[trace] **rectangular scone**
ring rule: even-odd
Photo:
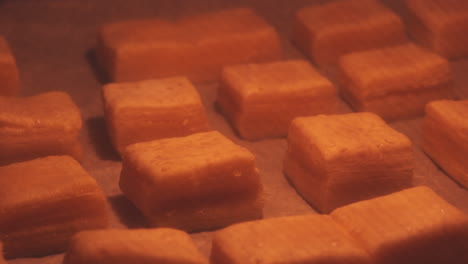
[[[338,105],[338,98],[336,89],[330,81],[324,77],[309,63],[303,60],[291,60],[285,61],[256,64],[247,64],[228,66],[223,69],[221,85],[218,91],[217,102],[222,112],[226,115],[241,137],[245,139],[254,140],[286,136],[291,121],[296,117],[336,113]]]
[[[88,174],[74,159],[68,156],[51,156],[47,157],[0,167],[0,239],[4,244],[5,257],[9,258],[41,256],[66,250],[69,239],[78,231],[87,229],[102,228],[107,227],[108,211],[105,198],[95,179]]]
[[[82,157],[82,147],[80,139],[82,124],[81,113],[69,95],[63,92],[48,92],[41,94],[25,98],[7,97],[0,97],[0,165],[29,160],[36,158],[52,155],[70,155],[79,161]]]
[[[406,0],[404,10],[407,29],[412,38],[417,42],[448,58],[458,58],[468,56],[468,1],[462,0]]]
[[[468,216],[458,209],[447,202],[428,187],[420,186],[377,198],[359,202],[339,208],[331,213],[331,217],[345,228],[373,257],[374,263],[385,264],[440,264],[444,263],[451,264],[468,264]]]
[[[104,25],[100,31],[98,40],[97,53],[98,60],[107,73],[111,81],[117,82],[169,77],[181,75],[186,76],[192,81],[197,82],[211,81],[219,79],[221,69],[224,65],[275,60],[281,58],[281,46],[278,34],[273,27],[251,9],[243,8],[237,8],[183,18],[173,21],[154,19],[126,21]]]
[[[288,136],[288,147],[284,163],[284,172],[292,184],[301,195],[320,212],[327,213],[340,206],[394,192],[411,186],[413,172],[415,161],[411,140],[403,134],[395,130],[377,115],[372,113],[351,113],[340,115],[321,115],[309,117],[300,117],[293,120]]]
[[[301,9],[296,13],[294,24],[293,40],[297,46],[319,66],[326,66],[336,64],[341,56],[353,52],[385,47],[404,43],[408,41],[406,35],[404,25],[399,16],[393,12],[378,0],[336,0],[332,1],[324,1],[324,3],[312,5]]]
[[[302,215],[267,219],[236,224],[215,232],[213,237],[211,259],[211,264],[255,264],[260,263],[264,264],[293,263],[322,264],[372,264],[370,256],[341,226],[333,221],[329,215]]]
[[[436,163],[455,180],[468,189],[468,165],[467,161],[468,153],[468,100],[457,101],[445,100],[434,101],[426,105],[426,115],[424,119],[422,132],[423,140],[422,146],[424,150],[432,159]]]
[[[139,264],[162,263],[179,264],[208,264],[208,260],[199,252],[191,238],[188,234],[180,230],[165,228],[158,228],[156,229],[113,229],[89,231],[82,231],[78,233],[71,239],[69,248],[64,258],[63,264],[128,264],[132,263]]]
[[[341,94],[354,110],[373,112],[390,121],[393,120],[411,118],[423,114],[425,104],[433,100],[444,99],[450,99],[454,97],[453,86],[453,78],[449,63],[446,59],[439,55],[412,44],[406,44],[392,47],[352,53],[344,56],[340,59],[339,66],[338,80]]]
[[[172,77],[163,79],[147,80],[135,82],[115,83],[108,84],[103,87],[104,110],[108,129],[113,144],[118,153],[123,153],[126,146],[135,143],[171,137],[185,136],[191,134],[210,130],[204,107],[196,88],[184,77]]]
[[[19,75],[15,59],[9,46],[7,41],[4,37],[0,35],[0,96],[13,96],[18,94],[20,89],[19,79]]]
[[[205,230],[219,228],[237,222],[261,218],[263,214],[263,189],[253,153],[244,148],[237,145],[217,131],[192,134],[185,137],[178,137],[138,143],[128,146],[123,156],[123,165],[120,180],[120,187],[125,196],[133,202],[142,212],[146,217],[150,225],[157,227],[171,227],[189,231]]]

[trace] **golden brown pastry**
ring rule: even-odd
[[[352,113],[341,115],[320,115],[313,117],[300,117],[292,121],[288,136],[288,147],[284,164],[284,171],[292,184],[303,198],[321,212],[327,213],[340,206],[386,194],[411,186],[414,164],[414,158],[411,141],[404,135],[391,128],[379,117],[372,113]]]
[[[68,156],[50,156],[47,157],[0,167],[0,239],[4,244],[5,257],[9,258],[42,256],[63,251],[67,248],[68,241],[77,231],[89,229],[102,228],[107,227],[108,215],[105,197],[94,179],[72,158]]]
[[[71,239],[70,246],[64,258],[64,264],[128,264],[132,263],[139,264],[208,264],[208,260],[201,254],[195,246],[190,236],[186,233],[180,230],[165,228],[160,228],[156,229],[115,229],[88,231],[83,231],[78,233]]]
[[[446,172],[454,179],[466,188],[468,188],[468,165],[467,161],[468,153],[468,100],[458,101],[442,100],[440,101],[434,101],[426,105],[426,115],[424,119],[422,134],[423,138],[423,142],[422,146],[425,152]]]
[[[342,264],[371,264],[371,259],[367,252],[339,225],[326,215],[302,215],[267,219],[236,224],[215,232],[213,238],[211,264],[258,264],[296,263],[319,264],[325,263]]]
[[[292,60],[271,63],[238,65],[225,67],[222,74],[222,83],[218,91],[217,102],[223,112],[228,118],[242,138],[252,140],[279,137],[285,137],[292,119],[299,116],[309,116],[319,114],[327,114],[336,113],[338,104],[337,93],[331,82],[317,72],[308,62],[301,60]]]
[[[219,228],[237,222],[261,218],[263,205],[262,194],[262,186],[259,174],[255,164],[255,157],[246,149],[235,144],[217,131],[193,134],[185,137],[171,138],[139,143],[128,146],[123,156],[123,166],[120,181],[121,190],[142,212],[147,218],[150,225],[158,227],[172,227],[188,231],[204,230]]]
[[[419,43],[448,58],[456,58],[468,56],[468,2],[461,0],[406,0],[405,3],[406,22],[408,31],[412,38]]]
[[[366,201],[359,202],[337,209],[331,213],[332,218],[346,228],[355,239],[373,256],[375,263],[384,264],[438,264],[442,263],[459,264],[468,264],[468,216],[444,200],[428,187],[417,187]]]
[[[352,52],[365,50],[405,43],[407,39],[404,26],[400,18],[383,4],[376,0],[337,0],[314,5],[300,9],[296,14],[294,25],[293,39],[297,46],[308,56],[312,58],[315,63],[321,66],[336,64],[340,56]]]
[[[154,19],[125,21],[109,24],[102,27],[99,36],[97,51],[98,59],[109,75],[111,80],[117,82],[159,78],[181,75],[187,76],[192,81],[211,81],[219,79],[222,67],[226,65],[251,62],[259,62],[279,59],[282,53],[279,37],[274,28],[252,10],[243,8],[225,10],[183,18],[173,21]]]
[[[189,81],[184,77],[173,77],[171,78],[123,83],[114,83],[105,85],[103,89],[104,109],[109,132],[113,143],[117,150],[122,153],[127,145],[134,143],[170,137],[186,136],[195,133],[209,130],[209,125],[203,104],[197,91]]]
[[[0,164],[7,164],[52,155],[69,155],[80,161],[82,157],[82,146],[80,141],[80,137],[82,122],[80,111],[68,94],[61,92],[49,92],[25,98],[0,97]]]
[[[356,111],[366,111],[373,112],[388,120],[411,118],[423,114],[425,104],[433,100],[450,98],[454,97],[453,88],[453,78],[448,61],[444,58],[412,44],[398,46],[355,53],[344,56],[340,59],[339,70],[339,84],[343,97]]]

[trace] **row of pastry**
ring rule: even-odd
[[[336,114],[339,100],[332,84],[304,61],[284,61],[271,63],[228,66],[223,70],[223,80],[218,91],[217,104],[241,137],[247,139],[261,139],[275,137],[284,137],[296,131],[293,119],[303,116],[311,116],[305,123],[323,123],[336,119],[337,130],[333,125],[313,128],[309,133],[320,133],[316,136],[304,136],[303,141],[313,144],[327,140],[334,143],[334,148],[347,148],[347,144],[359,144],[354,148],[366,151],[365,144],[370,145],[369,139],[388,136],[387,130],[369,131],[364,128],[375,122],[387,127],[385,122],[376,117],[369,118],[366,114],[320,117],[312,117],[321,114]],[[167,138],[187,136],[191,134],[211,130],[204,106],[195,87],[184,76],[144,81],[106,84],[103,88],[104,111],[110,137],[116,150],[122,155],[127,146],[135,143]],[[80,161],[82,154],[82,147],[79,139],[82,123],[78,108],[67,94],[60,92],[51,92],[27,98],[0,97],[0,164],[7,164],[50,155],[69,155]],[[446,84],[432,86],[438,74],[426,74],[424,78],[417,74],[405,80],[414,84],[414,91],[379,96],[371,104],[383,111],[370,111],[385,117],[394,113],[408,113],[409,108],[422,113],[427,102],[423,133],[425,152],[450,175],[464,186],[468,186],[468,168],[463,160],[468,150],[466,135],[468,101],[436,100],[420,91],[445,93]],[[401,89],[397,82],[388,82],[388,87]],[[411,143],[405,138],[407,152],[411,153]],[[290,136],[291,143],[306,132],[301,132],[296,136]],[[413,51],[413,47],[399,47]],[[407,164],[413,159],[411,154]],[[425,86],[426,81],[432,85]],[[382,153],[389,152],[385,148]],[[367,121],[373,119],[381,121]]]
[[[184,78],[172,78],[135,83],[113,84],[107,85],[104,89],[106,119],[112,140],[117,150],[122,153],[129,144],[157,139],[184,136],[209,130],[209,126],[204,109],[195,88]],[[0,144],[0,164],[6,164],[51,155],[69,155],[80,161],[82,154],[82,149],[79,137],[82,123],[78,108],[66,94],[59,92],[52,92],[27,98],[0,98],[0,117],[2,122]],[[428,104],[424,133],[424,147],[428,154],[459,182],[466,186],[466,168],[463,159],[466,149],[466,101],[439,101]],[[251,106],[254,111],[248,111],[240,125],[233,122],[241,134],[249,133],[286,135],[291,120],[298,116],[308,116],[321,113],[320,109],[313,113],[300,112],[304,107],[301,103],[300,95],[292,95],[298,98],[289,103],[276,100],[277,107],[270,104],[270,100],[262,104],[263,96],[258,97],[252,96],[254,100],[260,101],[260,104]],[[368,136],[359,124],[366,125],[366,120],[360,116],[352,119],[352,115],[347,115],[342,120],[343,133],[334,135],[331,128],[323,129],[322,137],[335,141],[338,136],[346,138],[346,133],[350,134],[353,126],[357,126],[365,141]],[[445,152],[451,151],[457,155],[442,154],[434,149],[441,149],[445,145]],[[347,119],[356,121],[346,126]],[[279,93],[277,97],[286,98],[287,95]],[[243,104],[243,112],[248,107]],[[344,139],[342,145],[349,144]],[[351,141],[358,142],[354,136]],[[227,115],[236,115],[231,111]],[[333,119],[333,117],[328,117],[324,120]],[[276,107],[281,110],[276,113]]]
[[[22,244],[12,244],[17,247],[13,252],[10,237],[7,245],[6,254],[25,254],[22,250],[34,249],[26,254],[35,254],[49,251],[67,248],[63,264],[144,263],[226,264],[321,263],[392,264],[439,263],[463,264],[468,261],[468,217],[462,212],[448,203],[428,187],[416,187],[384,196],[352,204],[336,209],[329,215],[320,215],[314,214],[282,217],[238,223],[214,232],[212,242],[211,256],[209,260],[199,252],[188,234],[183,231],[169,228],[84,230],[72,222],[61,222],[62,228],[57,232],[41,238],[27,232],[30,239],[23,238]],[[2,256],[2,245],[0,241],[0,263],[5,263]],[[55,239],[62,243],[55,246],[49,242]],[[77,234],[65,233],[66,229],[75,231]]]
[[[282,50],[279,36],[274,28],[250,9],[234,9],[184,18],[170,22],[161,20],[142,20],[126,21],[105,25],[100,29],[97,51],[98,59],[113,82],[131,81],[180,75],[186,76],[193,82],[219,80],[222,66],[226,65],[277,60],[282,57]],[[468,5],[463,1],[425,0],[407,0],[403,19],[377,0],[338,0],[310,6],[297,11],[294,21],[293,40],[298,48],[311,58],[318,66],[337,64],[341,56],[354,52],[405,44],[409,42],[408,33],[414,41],[448,58],[456,58],[468,55],[467,41],[468,23]]]
[[[277,60],[282,57],[280,39],[275,29],[253,11],[245,8],[238,8],[182,18],[172,21],[153,19],[126,21],[108,24],[101,28],[98,39],[97,54],[98,60],[112,81],[118,82],[160,78],[180,75],[187,76],[192,82],[219,80],[222,67],[226,65]],[[321,66],[338,63],[340,57],[349,53],[403,44],[408,42],[408,34],[416,42],[447,58],[460,58],[468,55],[468,4],[464,1],[426,0],[405,0],[401,18],[378,0],[337,0],[303,8],[297,11],[294,21],[293,39],[297,46],[317,64]],[[14,59],[4,39],[0,39],[0,95],[12,95],[17,93],[19,88],[18,75]]]

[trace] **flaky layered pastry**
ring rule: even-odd
[[[98,41],[97,54],[100,63],[114,82],[132,81],[181,75],[187,76],[190,80],[198,82],[219,80],[221,69],[224,65],[275,60],[281,57],[281,46],[278,34],[273,27],[251,9],[241,8],[224,10],[182,18],[174,21],[155,19],[124,21],[105,25],[101,28]]]
[[[337,113],[338,99],[336,91],[331,82],[316,71],[308,62],[300,60],[285,61],[260,64],[249,64],[224,67],[222,75],[222,82],[218,91],[217,102],[222,111],[228,118],[241,137],[246,139],[253,140],[286,136],[291,122],[295,117]]]
[[[414,164],[414,158],[411,141],[404,135],[391,128],[379,117],[372,113],[353,113],[341,115],[323,115],[297,118],[292,122],[288,136],[288,147],[284,163],[284,172],[298,192],[307,201],[322,213],[327,213],[338,207],[358,201],[368,199],[400,190],[411,186]]]
[[[139,143],[128,146],[123,157],[123,166],[120,181],[121,190],[141,211],[146,217],[152,226],[161,227],[172,227],[188,231],[205,230],[219,228],[237,222],[261,218],[263,205],[262,186],[259,174],[255,164],[255,157],[246,149],[235,144],[217,131],[199,133],[184,137],[171,138]]]

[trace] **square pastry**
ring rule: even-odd
[[[438,165],[454,179],[466,188],[468,188],[468,165],[467,161],[468,153],[468,100],[458,101],[442,100],[440,101],[434,101],[426,105],[426,115],[423,124],[423,149]]]
[[[50,156],[47,157],[0,167],[0,241],[3,241],[5,256],[8,258],[41,256],[66,250],[70,238],[78,231],[88,229],[103,228],[107,226],[108,218],[106,199],[94,178],[89,175],[74,159],[68,156]]]
[[[131,145],[127,148],[123,157],[123,166],[120,181],[121,190],[142,212],[147,218],[150,225],[158,227],[172,227],[189,231],[213,229],[242,221],[261,218],[263,205],[262,194],[262,186],[259,174],[255,164],[255,157],[246,149],[235,144],[217,131],[212,131],[190,135],[185,137],[171,138],[139,143]]]
[[[366,111],[373,112],[388,120],[394,120],[414,117],[423,114],[425,104],[433,100],[450,98],[454,97],[452,75],[448,61],[443,57],[425,50],[413,44],[407,44],[393,47],[353,53],[342,57],[339,64],[339,86],[345,100],[357,111]]]
[[[156,78],[162,78],[180,75],[187,76],[191,81],[200,82],[218,80],[223,66],[232,64],[267,61],[280,59],[282,53],[279,36],[274,28],[252,10],[247,8],[235,8],[181,18],[171,21],[156,19],[125,21],[104,25],[101,29],[98,40],[97,55],[100,63],[114,82],[133,81]]]
[[[414,40],[430,48],[436,52],[448,58],[468,57],[468,2],[463,0],[405,0],[405,12],[407,28],[409,33]]]
[[[215,232],[213,238],[211,257],[211,264],[259,264],[297,263],[318,264],[328,263],[333,264],[368,264],[372,263],[369,255],[341,226],[333,221],[329,215],[304,215],[266,219],[236,224]]]
[[[391,128],[379,117],[372,113],[350,113],[352,114],[308,117],[297,118],[292,122],[288,137],[288,147],[284,164],[284,172],[298,192],[307,201],[321,212],[327,213],[336,208],[354,202],[367,199],[397,191],[411,186],[414,163],[414,158],[411,141],[404,135]]]
[[[157,229],[115,229],[88,231],[83,231],[78,233],[71,239],[69,248],[64,258],[64,264],[128,264],[133,263],[138,264],[161,263],[208,264],[208,260],[198,251],[191,238],[188,234],[180,230],[165,228],[159,228]]]
[[[373,257],[374,263],[389,264],[397,263],[402,264],[464,264],[468,263],[468,216],[444,200],[428,187],[417,187],[369,200],[359,202],[337,209],[331,213],[331,217],[345,228]]]
[[[127,145],[134,143],[170,137],[186,136],[195,133],[209,130],[209,124],[206,115],[205,110],[198,93],[194,86],[184,77],[172,77],[172,78],[123,83],[114,83],[103,86],[104,109],[109,133],[111,137],[114,147],[122,154]]]
[[[313,59],[316,64],[323,66],[336,64],[340,56],[352,52],[359,51],[405,43],[407,39],[404,26],[400,18],[388,8],[377,0],[337,0],[314,5],[300,9],[296,14],[294,26],[293,40],[299,48],[307,55]]]
[[[0,35],[0,96],[13,96],[18,94],[20,89],[18,69],[17,68],[16,61],[5,38]]]
[[[49,92],[25,98],[7,97],[0,97],[0,164],[6,164],[34,159],[40,157],[52,155],[70,155],[79,161],[82,157],[82,147],[80,139],[82,124],[81,114],[78,108],[72,100],[69,95],[63,92]]]
[[[217,102],[221,110],[227,117],[242,138],[252,140],[286,136],[290,123],[294,117],[336,113],[338,102],[337,93],[331,82],[317,72],[308,62],[301,60],[257,64],[249,64],[224,67],[222,75],[222,82],[218,92]]]

